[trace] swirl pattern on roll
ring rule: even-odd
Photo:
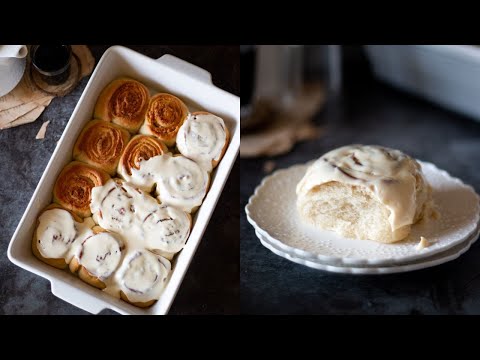
[[[153,198],[130,186],[119,179],[112,179],[103,186],[94,188],[92,193],[91,208],[95,222],[100,225],[104,229],[121,233],[121,234],[128,233],[136,223],[140,223],[140,207],[146,207],[146,213],[155,209],[156,202]]]
[[[148,89],[141,83],[132,79],[126,78],[120,78],[110,83],[102,92],[95,107],[94,117],[117,124],[133,133],[137,132],[144,120],[150,97]]]
[[[84,240],[78,255],[78,263],[82,266],[93,276],[103,280],[110,277],[120,264],[124,247],[123,243],[117,239],[114,235],[106,232],[101,232],[91,236]]]
[[[186,123],[190,116],[188,108],[179,98],[167,93],[159,93],[151,97],[148,89],[140,82],[127,78],[120,78],[113,81],[103,89],[96,103],[93,119],[85,125],[75,143],[73,151],[73,161],[62,169],[54,185],[53,203],[39,215],[31,244],[35,256],[45,263],[63,269],[67,267],[83,281],[108,293],[140,307],[150,306],[161,297],[171,270],[170,260],[186,246],[192,226],[192,213],[201,205],[209,187],[210,177],[209,173],[220,161],[228,145],[229,133],[221,118],[205,112],[194,113],[192,119]],[[181,128],[182,138],[177,147],[184,155],[173,155],[169,152],[175,144]],[[124,179],[113,178],[116,175]]]
[[[152,136],[144,135],[136,135],[131,140],[126,147],[119,162],[117,171],[120,176],[127,181],[131,181],[132,169],[139,169],[141,161],[145,161],[155,156],[164,154],[168,152],[167,147],[158,139]],[[140,183],[139,184],[135,184],[145,191],[150,192],[152,189]]]
[[[40,253],[44,258],[57,259],[64,258],[70,250],[77,236],[77,232],[74,219],[68,211],[57,208],[48,210],[42,213],[38,219],[38,225],[36,229],[37,246]]]
[[[95,221],[105,229],[117,232],[127,239],[130,248],[146,248],[168,258],[183,248],[189,236],[191,225],[191,218],[189,214],[172,206],[158,204],[156,200],[148,194],[118,179],[112,179],[103,186],[94,188],[92,195],[91,207]]]
[[[223,119],[207,112],[196,112],[191,114],[180,128],[177,135],[176,144],[178,149],[181,154],[193,160],[208,171],[211,171],[220,161],[227,147],[229,135],[224,123]]]
[[[172,205],[190,213],[198,208],[202,203],[207,191],[209,184],[209,175],[207,171],[203,169],[195,162],[181,155],[164,154],[152,158],[144,162],[139,170],[132,169],[132,183],[141,183],[147,186],[152,186],[156,183],[156,194],[162,204]]]
[[[164,93],[160,93],[153,96],[150,100],[144,123],[140,129],[140,133],[148,135],[153,135],[160,139],[168,146],[173,146],[176,140],[176,136],[179,129],[189,114],[187,106],[179,99],[171,94]]]
[[[169,261],[146,250],[142,250],[131,254],[124,262],[119,272],[120,284],[123,299],[136,304],[149,303],[153,299],[158,299],[165,285],[168,276],[171,270],[171,265]]]
[[[53,193],[54,201],[66,209],[70,210],[81,217],[87,217],[91,215],[90,207],[91,193],[93,187],[103,185],[110,178],[108,174],[102,170],[98,169],[86,164],[77,161],[73,161],[66,166],[61,172],[56,181]]]
[[[147,215],[144,219],[142,227],[145,233],[146,247],[160,255],[171,258],[173,254],[178,252],[183,249],[190,233],[191,222],[191,218],[189,214],[172,206],[163,205],[158,207],[158,211],[154,211]]]
[[[121,156],[130,138],[130,134],[124,129],[111,123],[101,120],[91,120],[82,131],[75,144],[73,152],[74,159],[84,162],[101,169],[112,175],[114,175]]]
[[[78,253],[78,249],[82,241],[93,234],[91,229],[94,224],[91,218],[85,221],[76,215],[62,208],[56,204],[51,204],[41,213],[37,220],[37,223],[32,240],[32,249],[35,256],[47,264],[64,269],[70,262],[76,253]]]

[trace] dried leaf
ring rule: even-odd
[[[42,125],[36,136],[36,139],[44,139],[47,127],[50,121],[45,121]]]

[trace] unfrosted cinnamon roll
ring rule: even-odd
[[[42,261],[54,267],[62,269],[67,267],[76,251],[78,242],[92,233],[90,229],[93,225],[93,221],[83,221],[80,217],[62,208],[56,204],[51,204],[42,212],[38,218],[32,241],[32,250],[35,256]]]
[[[147,112],[146,111],[145,121],[140,129],[140,133],[148,135],[154,135],[162,141],[169,147],[173,146],[176,140],[176,136],[179,129],[189,114],[187,106],[178,98],[170,94],[164,93],[160,93],[153,96],[150,100]]]
[[[210,113],[201,111],[197,112],[191,114],[180,128],[177,135],[176,142],[176,146],[181,154],[193,160],[209,172],[218,165],[228,146],[229,134],[228,130],[225,125],[223,119]]]
[[[150,213],[144,218],[142,226],[145,234],[145,244],[148,249],[170,260],[172,259],[174,254],[180,251],[184,247],[190,233],[192,222],[191,215],[183,211],[172,206],[162,205],[156,210]]]
[[[146,250],[140,250],[133,253],[125,259],[118,275],[120,284],[120,295],[123,300],[139,307],[147,307],[152,305],[160,296],[165,286],[167,278],[171,270],[171,265],[168,260],[160,256],[154,254]]]
[[[54,186],[53,195],[54,202],[82,217],[87,217],[91,215],[90,207],[91,191],[93,187],[102,185],[111,177],[104,171],[83,163],[74,160],[63,169],[58,177]]]
[[[105,280],[111,277],[121,263],[122,256],[122,252],[125,248],[124,244],[114,233],[110,233],[98,226],[93,229],[93,234],[83,240],[76,254],[72,259],[69,265],[70,270],[74,273],[78,273],[78,275],[82,280],[95,287],[102,289],[106,288]]]
[[[152,158],[142,163],[140,170],[132,169],[132,176],[133,182],[143,182],[147,187],[156,184],[156,194],[162,204],[172,205],[190,213],[194,212],[201,204],[206,194],[209,184],[209,175],[207,171],[203,169],[195,162],[181,155],[164,154]]]
[[[91,120],[83,129],[74,146],[73,153],[73,158],[101,169],[110,175],[114,175],[121,156],[130,138],[129,132],[117,125],[101,120]]]
[[[150,97],[148,89],[141,83],[135,80],[128,78],[120,78],[113,81],[104,88],[97,101],[94,112],[94,117],[103,120],[112,122],[119,125],[132,133],[136,133],[142,124],[145,118],[145,114],[148,106]]]
[[[152,186],[147,186],[141,182],[136,183],[132,178],[132,169],[139,169],[141,161],[145,161],[155,156],[167,153],[168,151],[167,147],[158,139],[152,136],[144,135],[135,135],[130,141],[126,147],[120,159],[117,170],[118,174],[124,179],[129,182],[131,182],[143,190],[149,192],[152,190]]]

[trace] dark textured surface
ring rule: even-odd
[[[315,270],[289,261],[274,254],[262,246],[245,216],[244,208],[254,189],[265,175],[262,169],[265,158],[258,160],[242,160],[240,167],[242,178],[240,189],[241,197],[241,244],[240,248],[241,278],[241,308],[243,313],[259,314],[480,314],[480,243],[475,243],[471,249],[457,260],[432,268],[409,273],[378,276],[359,276],[336,274]],[[417,158],[431,162],[480,190],[480,124],[388,87],[373,80],[370,75],[346,77],[346,91],[339,107],[318,115],[317,121],[327,123],[327,133],[320,139],[299,144],[290,154],[273,159],[279,169],[316,158],[335,147],[352,143],[379,144],[400,149]]]
[[[26,207],[80,96],[88,80],[86,77],[72,93],[62,98],[55,98],[39,119],[33,123],[10,129],[0,131],[0,173],[2,177],[0,194],[0,313],[7,314],[85,314],[85,312],[57,298],[51,294],[49,281],[11,264],[6,254],[9,241]],[[170,314],[220,314],[239,313],[239,266],[238,262],[239,244],[239,210],[236,204],[239,196],[239,160],[233,168],[209,225],[172,306]],[[172,54],[201,67],[211,72],[214,84],[238,96],[240,92],[239,77],[240,72],[238,47],[152,46],[127,46],[150,57],[157,58],[167,53]],[[45,120],[50,120],[45,139],[35,141],[35,136]],[[90,46],[97,61],[109,46]],[[103,314],[116,313],[106,309]]]

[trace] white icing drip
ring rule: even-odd
[[[132,169],[132,183],[136,185],[141,184],[151,188],[156,183],[156,194],[161,203],[175,206],[187,212],[189,212],[201,205],[207,191],[209,180],[208,172],[200,167],[197,163],[183,156],[173,156],[170,154],[164,154],[153,157],[146,161],[140,162],[140,169]]]
[[[76,222],[70,213],[66,210],[55,208],[43,212],[38,219],[39,224],[36,230],[37,240],[37,247],[40,253],[44,258],[55,259],[63,258],[68,264],[72,257],[77,253],[82,241],[93,233],[91,230],[94,224],[91,218],[84,219],[83,223]]]
[[[120,269],[115,274],[115,284],[107,286],[106,292],[117,296],[122,290],[131,302],[147,302],[153,299],[158,299],[164,288],[172,266],[168,260],[160,256],[154,254],[146,250],[139,250],[130,253],[125,259]]]
[[[147,247],[153,251],[159,250],[158,254],[169,253],[177,253],[184,247],[190,232],[190,219],[187,213],[171,206],[164,205],[159,207],[159,210],[146,218],[143,225]]]
[[[170,263],[161,257],[151,254],[148,250],[155,251],[161,255],[168,256],[181,250],[187,241],[190,229],[190,216],[182,210],[166,205],[161,205],[150,195],[119,179],[111,179],[103,186],[93,187],[92,192],[91,209],[96,222],[105,229],[116,232],[126,246],[124,259],[120,268],[115,274],[105,281],[106,287],[104,291],[119,298],[120,290],[127,294],[130,300],[136,302],[145,302],[159,297],[163,286],[158,289],[156,284],[153,291],[147,291],[142,294],[126,291],[134,285],[122,285],[125,281],[124,276],[125,270],[134,255],[140,252],[150,254],[161,261],[166,261],[169,266],[163,265],[170,270]],[[146,272],[144,281],[148,283],[148,277],[151,272]],[[140,272],[133,272],[137,275],[128,275],[135,278],[139,277]],[[132,266],[137,269],[145,264],[136,266],[137,259]]]
[[[191,114],[180,128],[177,134],[176,143],[178,150],[185,156],[195,161],[204,169],[210,172],[212,169],[212,161],[219,161],[224,146],[226,141],[226,134],[224,121],[219,117],[212,114]]]
[[[125,180],[130,183],[134,185],[138,188],[148,193],[152,191],[155,184],[155,178],[154,174],[146,172],[140,176],[137,174],[135,175],[133,171],[137,169],[133,167],[131,169],[132,175],[128,174],[128,171],[124,167],[120,161],[117,170],[118,174]],[[139,163],[139,168],[146,160],[140,158]]]
[[[425,200],[416,198],[417,177],[424,179],[420,169],[420,165],[414,160],[400,151],[376,146],[351,145],[332,150],[321,157],[310,166],[302,180],[298,183],[296,191],[298,196],[304,196],[316,186],[332,181],[336,181],[368,188],[390,211],[389,221],[393,231],[413,223],[417,210],[417,200],[421,209]],[[425,180],[422,185],[427,186]]]
[[[122,252],[123,244],[119,241],[111,234],[103,232],[84,239],[78,258],[79,263],[86,268],[89,273],[103,280],[111,276],[112,273],[116,270],[120,263],[122,256]]]
[[[158,205],[154,198],[139,190],[120,180],[115,181],[111,179],[103,186],[99,186],[92,189],[91,202],[90,206],[95,222],[105,229],[123,234],[130,234],[135,225],[143,221],[143,216],[157,209]]]

